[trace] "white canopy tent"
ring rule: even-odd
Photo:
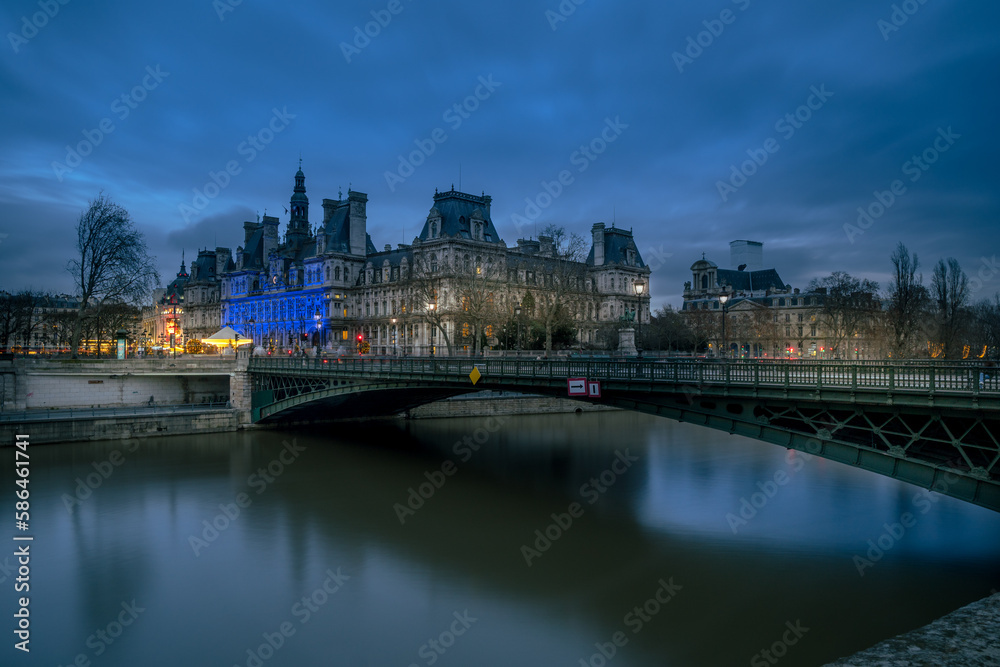
[[[251,338],[242,336],[230,327],[226,326],[211,336],[206,338],[200,339],[202,343],[220,347],[225,347],[243,345],[251,345],[253,342]]]

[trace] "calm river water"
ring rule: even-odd
[[[484,419],[358,422],[301,431],[275,431],[32,447],[31,654],[12,649],[12,557],[1,557],[6,625],[3,665],[198,666],[322,666],[697,665],[820,665],[921,625],[1000,588],[1000,515],[880,476],[712,430],[627,412]],[[12,489],[12,450],[5,449],[3,489]]]

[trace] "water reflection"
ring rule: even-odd
[[[1000,586],[1000,515],[940,496],[873,568],[860,577],[851,558],[914,505],[916,488],[818,459],[791,461],[782,448],[641,415],[605,413],[512,418],[480,437],[480,448],[465,461],[454,448],[486,427],[486,419],[356,423],[293,433],[259,432],[145,441],[70,515],[62,498],[121,442],[35,448],[33,500],[38,534],[34,607],[40,640],[34,660],[67,665],[79,653],[103,665],[251,665],[262,643],[288,622],[293,630],[263,665],[425,665],[434,657],[441,665],[580,664],[621,630],[629,642],[616,650],[614,665],[742,665],[780,635],[785,622],[801,618],[811,629],[782,664],[819,664],[939,616]],[[87,639],[133,599],[146,610],[100,657]],[[402,524],[396,507],[448,460],[456,469]],[[636,632],[627,615],[654,597],[662,579],[682,588]],[[305,450],[263,486],[249,481],[281,456],[284,441],[293,440]],[[778,487],[734,533],[726,514],[739,515],[741,500],[766,491],[769,480]],[[432,645],[465,610],[475,620],[442,654]],[[314,594],[337,568],[350,578],[319,605]],[[583,514],[535,543],[575,501]],[[606,483],[625,449],[636,460]],[[525,544],[539,552],[528,567],[522,550]],[[783,485],[773,481],[779,470],[789,477]],[[234,515],[240,493],[249,501]]]

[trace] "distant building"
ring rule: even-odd
[[[573,328],[579,345],[597,345],[599,328],[637,310],[640,322],[649,322],[648,268],[643,262],[630,231],[594,224],[587,261],[561,260],[552,238],[520,239],[516,247],[508,249],[491,220],[491,198],[454,191],[436,192],[420,233],[412,242],[377,251],[367,231],[367,195],[351,190],[336,200],[323,199],[323,220],[312,229],[303,171],[296,172],[285,239],[279,239],[279,219],[272,216],[244,224],[244,242],[233,255],[231,266],[221,273],[220,320],[269,350],[286,352],[317,347],[342,352],[368,351],[380,354],[441,354],[476,351],[482,344],[514,347],[532,317],[537,318],[546,303],[560,302],[560,317]],[[638,282],[645,288],[637,297],[634,286]]]
[[[186,341],[199,340],[209,337],[220,329],[221,315],[221,276],[234,268],[230,248],[218,247],[213,250],[206,249],[200,250],[197,259],[192,262],[190,276],[184,285],[183,314],[181,319],[182,329]]]
[[[166,288],[157,288],[153,290],[152,305],[142,308],[142,333],[140,337],[140,346],[154,348],[170,348],[170,346],[183,347],[185,342],[183,322],[185,300],[184,295],[186,285],[190,278],[182,255],[182,260],[180,269],[175,278]]]
[[[774,268],[763,268],[763,243],[738,239],[730,243],[730,265],[734,268],[724,269],[704,257],[691,265],[692,280],[684,283],[682,314],[710,353],[734,358],[745,357],[806,357],[825,358],[829,355],[819,313],[824,294],[820,292],[803,292],[784,283]],[[723,309],[726,313],[725,341],[723,341],[722,318]],[[725,309],[720,299],[726,297]]]
[[[54,295],[29,293],[13,294],[0,290],[0,350],[6,351],[15,350],[43,353],[68,349],[79,306],[79,298],[68,295]]]

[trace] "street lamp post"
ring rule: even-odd
[[[436,310],[436,303],[431,302],[427,304],[427,310],[430,314],[428,318],[428,330],[427,334],[428,342],[429,354],[434,355],[434,347],[432,343],[432,336],[434,329],[432,320],[434,311]]]
[[[728,348],[726,340],[726,306],[729,296],[725,294],[719,295],[719,300],[722,306],[722,338],[723,356],[728,358]]]
[[[641,279],[637,279],[633,284],[633,288],[637,298],[636,321],[636,336],[637,344],[641,339],[640,333],[641,329],[641,312],[642,308],[641,303],[641,298],[645,288],[645,284]]]
[[[515,344],[516,350],[519,354],[522,348],[522,343],[520,335],[521,324],[522,306],[519,304],[515,306]]]
[[[314,315],[314,317],[316,324],[316,331],[320,334],[318,338],[319,347],[322,349],[323,345],[323,332],[322,328],[321,315],[319,311],[317,310]]]
[[[392,326],[390,343],[392,350],[392,356],[397,356],[396,345],[396,328],[397,318],[393,317],[391,321]]]

